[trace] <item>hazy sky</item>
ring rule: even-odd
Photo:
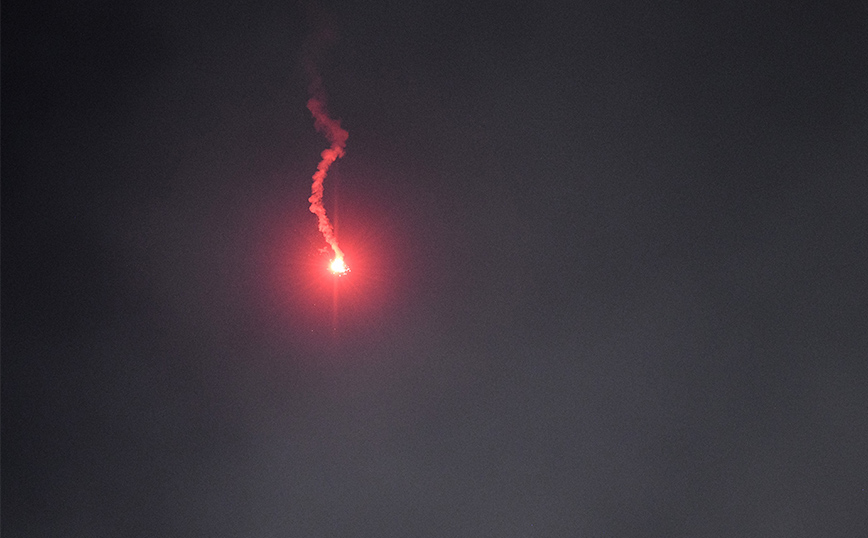
[[[544,8],[531,2],[229,2],[146,2],[134,7],[97,2],[4,6],[2,40],[2,532],[6,537],[229,536],[260,537],[770,537],[861,536],[868,530],[868,9],[794,3],[571,2]],[[306,58],[317,66],[332,114],[349,133],[345,155],[328,172],[324,202],[352,271],[338,280],[327,271],[329,257],[307,200],[321,151],[329,146],[307,110]]]

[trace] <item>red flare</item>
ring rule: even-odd
[[[342,276],[350,271],[349,267],[345,263],[343,257],[337,257],[330,263],[330,270],[338,276]]]

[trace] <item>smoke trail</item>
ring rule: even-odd
[[[309,199],[311,212],[317,215],[318,221],[318,228],[325,240],[331,247],[335,255],[335,259],[332,263],[332,270],[337,273],[346,272],[337,268],[346,268],[343,264],[343,253],[339,247],[332,225],[327,216],[322,202],[323,196],[323,183],[330,167],[336,160],[344,155],[348,132],[340,127],[340,121],[330,118],[326,107],[326,100],[321,78],[309,65],[308,72],[311,78],[311,83],[309,88],[311,96],[307,103],[307,107],[314,117],[316,130],[325,135],[331,145],[321,153],[322,159],[318,165],[316,172],[313,176],[312,193]]]

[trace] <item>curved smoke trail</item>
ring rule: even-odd
[[[321,153],[322,159],[318,165],[316,172],[313,176],[312,193],[309,199],[311,212],[317,215],[319,230],[334,252],[336,258],[332,263],[333,272],[345,272],[336,268],[343,268],[343,253],[339,247],[333,227],[327,216],[322,202],[323,196],[323,183],[330,167],[336,160],[344,155],[348,132],[340,127],[340,121],[329,117],[326,107],[326,100],[321,79],[318,74],[311,72],[310,97],[307,103],[307,107],[314,117],[316,130],[324,134],[332,145]]]

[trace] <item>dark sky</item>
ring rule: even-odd
[[[5,537],[265,537],[856,537],[868,531],[868,8],[792,2],[574,2],[542,8],[531,2],[399,2],[286,3],[84,2],[3,7],[2,51],[2,532]],[[333,113],[350,133],[346,153],[326,179],[325,202],[353,272],[338,280],[327,272],[328,256],[307,201],[320,152],[328,146],[307,111],[306,57],[316,60]]]

